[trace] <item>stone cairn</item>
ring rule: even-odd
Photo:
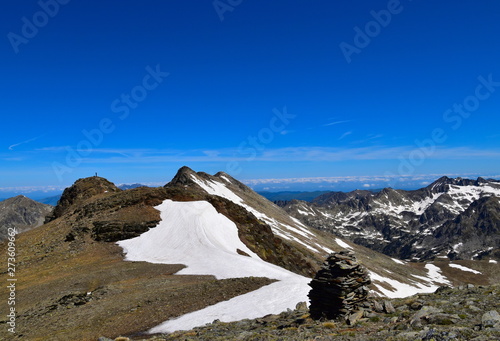
[[[313,319],[321,319],[319,318],[334,319],[342,316],[346,317],[354,311],[362,304],[366,302],[369,290],[367,286],[371,283],[367,270],[357,262],[353,252],[349,251],[340,251],[342,252],[330,254],[320,270],[317,273],[315,277],[309,284],[312,288],[308,294],[310,301],[310,314]]]

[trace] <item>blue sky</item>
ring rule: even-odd
[[[116,183],[167,183],[179,167],[187,165],[196,170],[212,173],[223,170],[240,179],[284,179],[288,186],[305,178],[323,177],[359,179],[352,187],[381,186],[369,180],[384,177],[389,185],[401,177],[420,185],[440,175],[497,176],[500,163],[500,61],[500,3],[496,1],[427,1],[423,0],[357,1],[228,1],[130,1],[26,0],[1,4],[0,81],[2,121],[0,140],[0,188],[60,188],[96,172]]]

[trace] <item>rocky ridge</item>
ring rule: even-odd
[[[442,177],[426,187],[415,191],[397,190],[386,188],[376,193],[360,190],[347,193],[333,192],[319,196],[310,203],[296,200],[280,204],[288,213],[310,226],[327,231],[335,235],[352,241],[358,244],[400,259],[417,260],[430,260],[440,256],[450,259],[500,259],[500,241],[498,233],[500,229],[500,184],[497,180],[479,178],[475,180],[459,178]]]

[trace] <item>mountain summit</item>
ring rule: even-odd
[[[52,215],[47,220],[47,222],[62,216],[71,206],[81,203],[85,200],[97,195],[110,192],[117,192],[121,190],[105,178],[96,176],[77,180],[72,186],[65,189]]]

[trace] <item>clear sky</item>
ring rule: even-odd
[[[431,178],[444,175],[500,175],[500,2],[493,0],[475,1],[385,0],[381,1],[277,0],[206,0],[138,1],[24,0],[3,2],[0,7],[1,44],[0,82],[2,129],[0,137],[0,188],[27,186],[67,186],[79,178],[99,174],[116,183],[167,183],[182,165],[211,173],[223,170],[240,179],[292,179],[288,183],[314,177],[363,178],[369,188],[371,178]]]

